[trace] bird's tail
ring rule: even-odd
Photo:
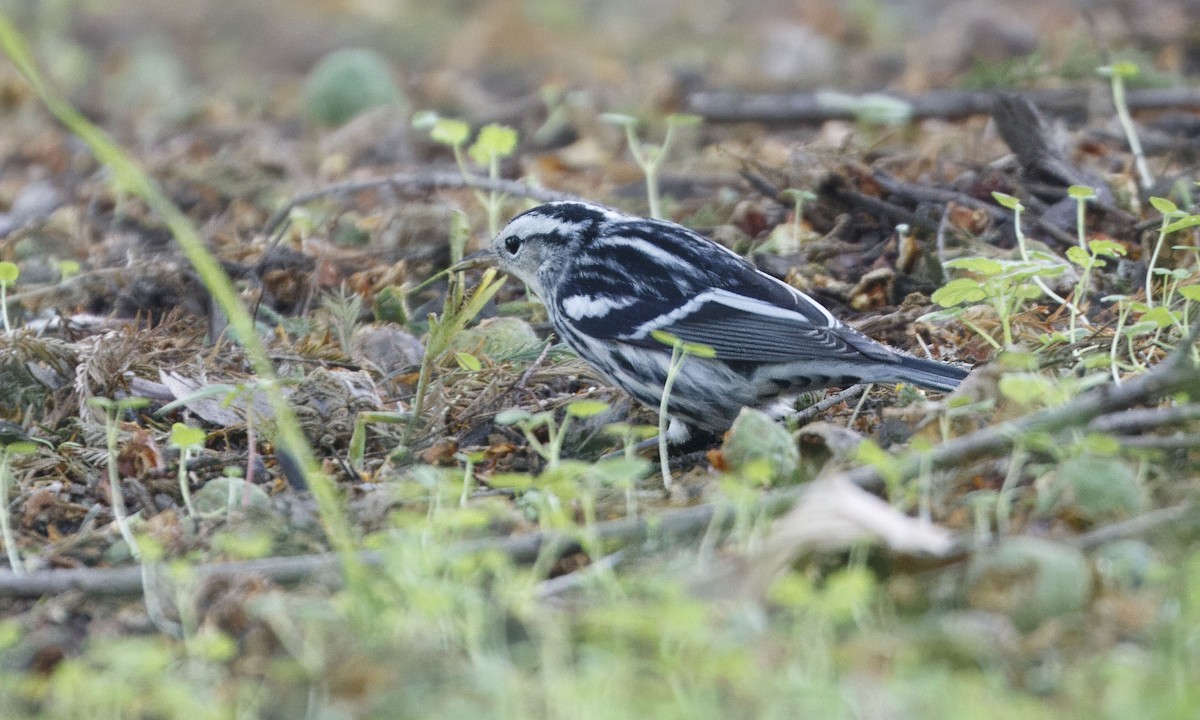
[[[897,382],[906,382],[929,389],[947,392],[954,390],[967,375],[969,369],[937,361],[905,354],[899,356],[899,361],[892,367],[890,380]]]

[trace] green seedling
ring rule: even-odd
[[[260,414],[256,409],[256,405],[259,400],[267,401],[277,391],[273,388],[278,384],[290,384],[295,380],[258,381],[238,384],[215,383],[205,386],[186,396],[165,405],[155,412],[155,416],[163,416],[180,407],[186,407],[188,403],[208,397],[218,396],[222,398],[222,406],[229,407],[240,397],[244,399],[243,411],[247,435],[246,482],[246,491],[243,498],[244,504],[249,502],[257,455],[257,431]]]
[[[178,422],[172,425],[169,437],[170,446],[177,448],[180,453],[178,477],[181,494],[188,517],[197,518],[197,513],[192,501],[188,475],[188,463],[195,452],[203,448],[206,437],[205,432],[199,428],[193,428]]]
[[[10,480],[9,462],[11,455],[30,454],[36,451],[36,445],[32,442],[15,438],[10,442],[5,442],[0,448],[0,538],[4,543],[11,570],[16,575],[24,574],[25,567],[20,555],[15,536],[12,529],[8,512],[9,502],[8,492]]]
[[[415,114],[412,122],[414,127],[428,131],[432,140],[450,147],[462,177],[468,180],[476,176],[468,164],[468,158],[486,169],[489,180],[499,180],[499,162],[516,151],[518,139],[516,129],[495,123],[483,127],[468,149],[467,143],[471,135],[470,125],[464,121],[441,117],[429,110]],[[494,190],[487,193],[477,190],[474,195],[487,212],[490,236],[495,236],[500,228],[500,210],[507,196]],[[461,259],[461,252],[456,258],[452,252],[452,263]]]
[[[655,437],[658,431],[658,427],[647,425],[635,425],[627,423],[611,423],[604,428],[604,432],[621,440],[622,446],[623,459],[628,462],[640,461],[636,454],[639,442]],[[627,517],[636,517],[638,513],[633,481],[622,486],[625,496]]]
[[[499,162],[510,155],[516,150],[518,139],[517,132],[512,128],[497,124],[489,124],[480,130],[475,141],[469,149],[468,154],[476,163],[488,169],[488,177],[494,181],[499,179]],[[488,218],[489,236],[494,236],[499,232],[500,211],[506,195],[493,190],[485,196],[479,193],[479,201],[484,205]]]
[[[791,247],[784,250],[791,253],[798,252],[801,245],[801,231],[803,224],[803,211],[805,203],[815,201],[818,196],[809,190],[788,189],[783,191],[782,195],[793,200],[793,220],[790,233]]]
[[[1083,229],[1083,203],[1093,194],[1090,188],[1073,188],[1073,195],[1079,203],[1080,245],[1067,251],[1068,259],[1080,266],[1082,276],[1070,301],[1051,289],[1046,281],[1065,272],[1068,266],[1051,254],[1030,249],[1021,226],[1021,217],[1024,207],[1017,198],[1001,193],[992,193],[997,202],[1014,212],[1015,233],[1020,260],[999,260],[978,257],[960,258],[946,262],[945,268],[963,270],[974,276],[953,279],[933,294],[932,301],[949,310],[929,314],[923,319],[938,320],[953,317],[960,320],[996,349],[1010,346],[1013,340],[1012,319],[1021,310],[1024,303],[1043,294],[1068,309],[1071,318],[1069,333],[1049,336],[1074,341],[1080,320],[1089,328],[1090,323],[1080,308],[1080,300],[1086,291],[1088,274],[1092,268],[1103,266],[1104,258],[1116,256],[1124,252],[1123,247],[1110,241],[1099,240],[1088,242]],[[994,310],[1002,325],[1002,342],[998,340],[967,318],[963,306],[974,304],[986,301]]]
[[[60,276],[60,282],[66,283],[73,277],[81,272],[81,267],[79,261],[69,260],[61,260],[56,263]]]
[[[637,118],[619,113],[606,113],[601,116],[604,121],[623,127],[631,155],[644,173],[646,184],[649,213],[652,218],[663,219],[658,182],[658,170],[669,152],[674,136],[674,132],[677,127],[692,126],[699,124],[701,118],[692,115],[674,114],[666,118],[667,127],[662,144],[657,146],[643,143],[639,140],[636,130],[638,123]]]
[[[1153,178],[1149,171],[1144,152],[1131,117],[1125,95],[1125,80],[1136,76],[1141,72],[1137,64],[1125,61],[1096,69],[1099,74],[1110,78],[1112,95],[1119,121],[1125,134],[1131,150],[1141,186],[1144,191],[1149,191],[1153,184]]]
[[[117,463],[118,453],[118,421],[122,413],[149,405],[149,399],[140,397],[130,397],[117,400],[99,397],[93,397],[88,399],[88,404],[101,409],[105,414],[106,443],[107,451],[107,464],[110,492],[110,503],[116,524],[134,559],[141,562],[142,553],[129,525],[121,484],[121,479]]]
[[[406,412],[391,412],[378,411],[374,412],[360,412],[355,419],[355,423],[348,449],[348,459],[352,468],[357,472],[362,472],[364,465],[367,426],[374,423],[395,424],[405,424],[411,421],[411,414]]]
[[[1181,210],[1171,201],[1165,198],[1157,197],[1150,197],[1149,202],[1162,216],[1159,232],[1147,267],[1146,284],[1146,302],[1149,307],[1154,307],[1153,292],[1153,281],[1157,262],[1166,237],[1171,233],[1184,228],[1177,223],[1182,219],[1196,218],[1194,224],[1200,224],[1200,216],[1190,216]],[[1164,285],[1164,294],[1166,289]]]
[[[943,264],[947,269],[962,269],[975,277],[955,278],[933,293],[930,300],[948,310],[928,314],[922,319],[933,320],[957,318],[995,349],[1000,350],[1013,344],[1012,319],[1024,301],[1040,296],[1042,290],[1030,280],[1046,270],[1038,264],[1021,261],[1001,261],[988,258],[973,257],[953,259]],[[998,341],[966,316],[964,305],[973,305],[985,301],[992,307],[1001,323],[1003,341]]]
[[[833,91],[822,91],[817,94],[818,104],[832,110],[838,110],[851,114],[860,125],[879,127],[897,127],[907,124],[913,117],[913,105],[906,100],[881,93],[869,93],[857,96]]]
[[[1071,311],[1077,314],[1078,310],[1073,303],[1065,299],[1049,288],[1045,281],[1046,276],[1053,277],[1065,272],[1066,267],[1057,257],[1045,252],[1032,252],[1028,250],[1026,237],[1021,222],[1021,217],[1024,207],[1017,197],[998,192],[992,192],[993,198],[1002,206],[1014,212],[1014,230],[1019,252],[1023,261],[1029,263],[1044,263],[1045,274],[1032,277],[1033,281],[1046,295]]]
[[[1075,331],[1077,318],[1080,313],[1077,308],[1087,300],[1085,296],[1090,272],[1096,260],[1094,255],[1089,250],[1085,231],[1086,201],[1095,197],[1095,193],[1092,188],[1084,186],[1071,186],[1068,190],[1069,196],[1075,200],[1077,208],[1076,224],[1079,247],[1067,249],[1067,258],[1080,267],[1080,276],[1072,296],[1075,303],[1071,309],[1068,338],[1071,343],[1076,339]]]
[[[665,379],[663,391],[658,411],[659,421],[658,445],[660,466],[664,489],[669,491],[671,487],[671,479],[668,461],[668,448],[667,431],[670,418],[668,413],[670,392],[687,356],[694,355],[701,358],[716,358],[716,350],[704,344],[687,342],[665,331],[655,330],[651,334],[654,339],[672,347],[672,353]]]
[[[357,293],[348,291],[344,284],[335,292],[331,292],[324,295],[322,305],[331,318],[338,341],[343,353],[350,355],[352,338],[362,315],[363,305],[362,297]]]
[[[465,507],[475,486],[474,469],[476,464],[486,458],[486,452],[481,450],[467,452],[460,452],[455,454],[456,459],[464,463],[463,482],[459,500],[460,507]]]
[[[1189,228],[1200,226],[1200,215],[1189,215],[1169,200],[1165,198],[1150,198],[1150,204],[1163,215],[1163,220],[1158,229],[1158,238],[1154,243],[1154,249],[1150,257],[1150,264],[1146,269],[1146,305],[1153,307],[1154,303],[1152,288],[1153,277],[1163,271],[1156,268],[1159,254],[1162,249],[1167,236]],[[1168,289],[1164,283],[1163,290],[1163,304],[1169,304]],[[1174,250],[1187,250],[1195,252],[1195,247],[1185,246]]]
[[[555,470],[562,463],[561,453],[563,444],[572,418],[586,418],[608,410],[608,404],[599,400],[578,400],[566,405],[566,414],[560,424],[556,423],[551,412],[545,411],[534,414],[524,410],[516,409],[503,412],[495,417],[494,422],[499,425],[512,425],[520,429],[530,447],[546,462],[546,470]],[[544,428],[548,439],[543,443],[537,436],[537,431]]]
[[[433,366],[438,359],[448,350],[455,335],[463,330],[469,322],[477,316],[503,285],[504,278],[497,279],[497,270],[489,267],[484,273],[478,286],[469,298],[465,296],[460,283],[453,274],[441,317],[431,314],[429,318],[429,331],[425,354],[421,363],[416,394],[413,402],[411,420],[402,444],[407,445],[412,432],[423,411]]]
[[[10,324],[7,303],[7,288],[11,285],[15,284],[19,276],[19,268],[15,263],[7,261],[0,261],[0,317],[2,317],[4,329],[7,334],[12,332]]]

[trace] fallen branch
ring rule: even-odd
[[[532,186],[521,181],[475,177],[465,177],[459,173],[400,173],[378,178],[338,183],[295,196],[269,218],[264,227],[264,233],[270,237],[294,208],[325,197],[378,189],[387,187],[401,193],[416,194],[435,189],[474,189],[498,192],[517,197],[526,197],[542,202],[549,202],[582,199],[572,194]]]
[[[1157,408],[1138,408],[1097,418],[1088,424],[1088,430],[1095,432],[1138,432],[1163,426],[1195,420],[1200,420],[1200,403],[1188,403],[1179,405]]]
[[[937,224],[903,207],[879,198],[856,191],[843,188],[832,189],[835,199],[846,204],[857,208],[877,217],[886,218],[893,224],[898,224],[902,223],[929,232],[936,232]]]
[[[141,567],[135,565],[112,568],[87,568],[33,571],[19,576],[9,571],[0,571],[0,597],[19,598],[35,598],[75,590],[89,595],[110,596],[131,596],[143,593]],[[314,554],[195,565],[187,568],[196,580],[245,575],[259,575],[278,583],[288,585],[327,575],[334,582],[340,582],[342,559],[334,553]],[[623,519],[596,524],[595,535],[600,541],[617,541],[621,544],[631,544],[649,539],[682,541],[694,538],[705,532],[713,521],[714,505],[703,505],[664,513],[654,518]],[[453,547],[452,553],[465,555],[485,551],[501,552],[517,563],[529,564],[547,552],[559,557],[582,550],[577,538],[562,532],[537,532],[501,540],[485,539],[460,542]],[[358,560],[369,568],[382,565],[383,555],[375,550],[358,553]],[[735,513],[725,513],[716,522],[721,530],[731,524]]]
[[[759,122],[789,124],[809,124],[841,119],[854,119],[854,111],[845,103],[831,102],[826,93],[756,94],[733,92],[704,91],[691,94],[687,100],[687,112],[700,116],[710,122]],[[916,95],[889,92],[876,94],[907,103],[913,118],[955,118],[990,114],[995,95],[993,91],[967,91],[945,90]],[[1084,87],[1032,90],[1022,93],[1046,113],[1082,120],[1088,116],[1092,100],[1092,90]],[[1134,89],[1127,92],[1126,102],[1132,111],[1169,108],[1200,109],[1200,91],[1193,88],[1173,89]]]
[[[997,221],[1003,221],[1011,217],[1011,212],[991,203],[986,202],[957,191],[902,181],[879,169],[872,173],[872,178],[889,194],[897,195],[915,204],[930,202],[942,205],[952,202],[973,209],[981,210]]]
[[[1086,550],[1114,541],[1142,535],[1183,520],[1197,508],[1189,503],[1157,509],[1135,517],[1090,531],[1070,540],[1071,544]]]
[[[858,384],[838,392],[814,404],[799,411],[790,417],[797,424],[804,424],[821,415],[829,409],[837,405],[857,398],[862,395],[868,386],[867,384]]]
[[[1051,128],[1030,98],[1024,95],[1011,93],[1003,93],[996,96],[991,112],[998,133],[1015,155],[1024,173],[1029,179],[1064,187],[1079,185],[1091,187],[1096,193],[1096,202],[1111,206],[1116,202],[1106,181],[1093,172],[1077,167],[1070,162],[1062,148],[1055,142]]]

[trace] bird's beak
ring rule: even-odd
[[[463,258],[448,269],[449,272],[458,272],[479,267],[492,265],[496,264],[497,256],[492,248],[486,247]]]

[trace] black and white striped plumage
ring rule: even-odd
[[[668,399],[670,416],[694,428],[718,432],[727,429],[743,406],[760,405],[784,395],[812,388],[868,382],[906,382],[937,390],[953,390],[967,373],[964,369],[902,353],[882,345],[835,319],[823,306],[792,287],[753,268],[747,261],[716,243],[678,224],[627,216],[599,206],[575,202],[557,202],[538,206],[512,219],[481,256],[521,279],[544,301],[556,332],[587,362],[642,403],[658,408],[672,350],[650,334],[661,329],[683,340],[708,346],[716,350],[716,358],[686,357]]]

